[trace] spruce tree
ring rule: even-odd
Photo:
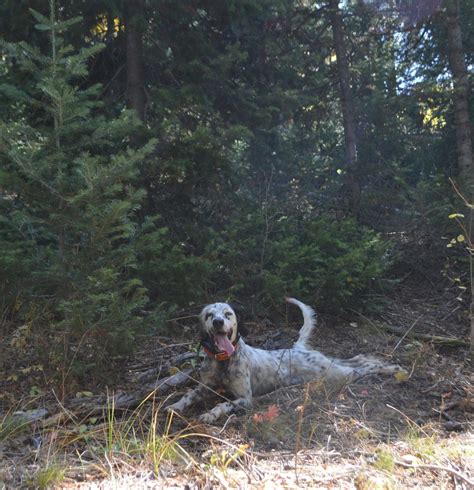
[[[137,184],[139,167],[154,149],[153,139],[140,148],[133,148],[134,134],[141,124],[131,111],[125,111],[113,120],[102,115],[100,97],[101,85],[84,86],[88,70],[88,61],[102,49],[101,45],[75,50],[64,42],[63,33],[81,18],[62,21],[56,20],[52,1],[49,18],[36,11],[30,10],[37,22],[36,28],[50,36],[50,51],[42,52],[28,43],[3,44],[9,78],[28,80],[19,88],[6,84],[2,85],[3,96],[8,97],[15,108],[0,124],[1,191],[0,266],[4,277],[2,293],[4,306],[10,305],[29,326],[40,351],[47,354],[51,367],[75,374],[85,374],[109,361],[111,354],[126,352],[144,323],[139,313],[147,301],[147,292],[136,274],[137,260],[134,241],[140,229],[138,214],[144,194]]]

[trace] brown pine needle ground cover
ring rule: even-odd
[[[213,427],[198,424],[195,417],[206,407],[198,406],[186,416],[167,416],[162,407],[183,392],[187,386],[164,386],[156,381],[185,371],[193,378],[198,360],[189,342],[163,337],[147,340],[134,358],[123,364],[122,381],[117,381],[108,393],[93,392],[93,387],[83,387],[76,397],[61,400],[34,380],[31,373],[5,373],[2,382],[0,429],[0,488],[232,488],[355,488],[359,489],[446,488],[466,489],[474,487],[474,451],[473,420],[474,404],[473,375],[467,351],[462,347],[437,346],[429,342],[396,336],[383,330],[384,322],[408,330],[461,338],[466,323],[451,298],[444,296],[416,301],[411,293],[387,306],[382,314],[367,318],[354,314],[350,319],[321,323],[313,345],[329,355],[348,357],[358,353],[372,353],[401,362],[409,371],[409,379],[371,375],[347,386],[325,386],[317,382],[281,389],[257,399],[251,412],[232,416]],[[269,348],[288,347],[297,334],[298,325],[259,320],[252,328],[251,343]],[[192,319],[177,321],[175,328],[189,328],[187,340],[193,327]],[[161,386],[155,392],[149,386]]]

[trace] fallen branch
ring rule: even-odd
[[[197,352],[186,352],[177,356],[170,362],[163,366],[155,367],[148,369],[137,375],[135,375],[136,381],[143,382],[150,379],[155,377],[161,373],[168,372],[170,368],[178,366],[185,362],[195,358],[199,357]]]
[[[90,416],[103,414],[106,410],[108,406],[113,406],[115,410],[125,410],[134,408],[141,404],[143,400],[151,395],[163,395],[167,393],[172,389],[185,384],[192,378],[193,369],[188,369],[176,373],[153,383],[147,384],[137,390],[131,392],[112,395],[100,395],[89,397],[84,397],[71,400],[67,405],[68,414],[66,411],[55,414],[42,422],[44,427],[58,424],[67,418],[71,418],[71,413],[75,416],[85,415]]]
[[[419,333],[411,331],[408,332],[401,328],[393,326],[383,323],[377,323],[377,326],[381,327],[382,329],[394,334],[411,338],[424,340],[443,345],[454,346],[469,347],[469,343],[465,341],[458,339],[447,337],[428,334]]]
[[[398,460],[394,460],[395,464],[406,468],[417,469],[429,469],[439,471],[445,471],[454,475],[468,484],[470,488],[474,486],[474,481],[469,479],[467,476],[454,469],[450,467],[430,464],[415,464],[405,463]]]
[[[467,397],[448,403],[444,405],[443,410],[446,411],[454,408],[458,408],[466,412],[474,412],[474,397],[472,396],[467,396]]]

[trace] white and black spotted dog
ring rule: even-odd
[[[187,393],[177,402],[167,407],[169,411],[182,412],[194,403],[202,400],[208,395],[222,389],[233,395],[234,400],[222,402],[198,419],[205,423],[215,423],[220,417],[251,407],[253,396],[263,395],[279,387],[297,384],[317,379],[328,381],[350,381],[360,376],[371,373],[383,373],[388,374],[404,371],[400,366],[387,364],[379,360],[367,356],[361,355],[345,360],[330,358],[315,350],[309,348],[308,341],[316,322],[316,315],[312,308],[293,298],[287,298],[288,302],[299,307],[303,315],[304,323],[300,330],[298,339],[291,349],[284,349],[268,351],[248,346],[241,337],[245,332],[237,317],[233,308],[227,303],[217,303],[208,305],[201,311],[200,318],[202,339],[201,343],[207,355],[200,370],[200,385]]]

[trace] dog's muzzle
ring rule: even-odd
[[[224,325],[224,320],[222,319],[214,319],[212,322],[213,329],[214,329],[216,333],[221,333],[220,331]]]
[[[226,333],[223,329],[224,325],[224,319],[215,318],[212,322],[213,332],[212,337],[212,341],[203,341],[201,345],[202,345],[207,355],[219,361],[226,360],[230,358],[236,350],[239,339],[238,337],[235,342],[231,342],[232,330]]]
[[[224,329],[224,320],[220,318],[216,318],[212,320],[213,333],[214,341],[218,350],[225,352],[230,356],[232,355],[235,349],[233,345],[230,340],[233,331],[226,332]]]

